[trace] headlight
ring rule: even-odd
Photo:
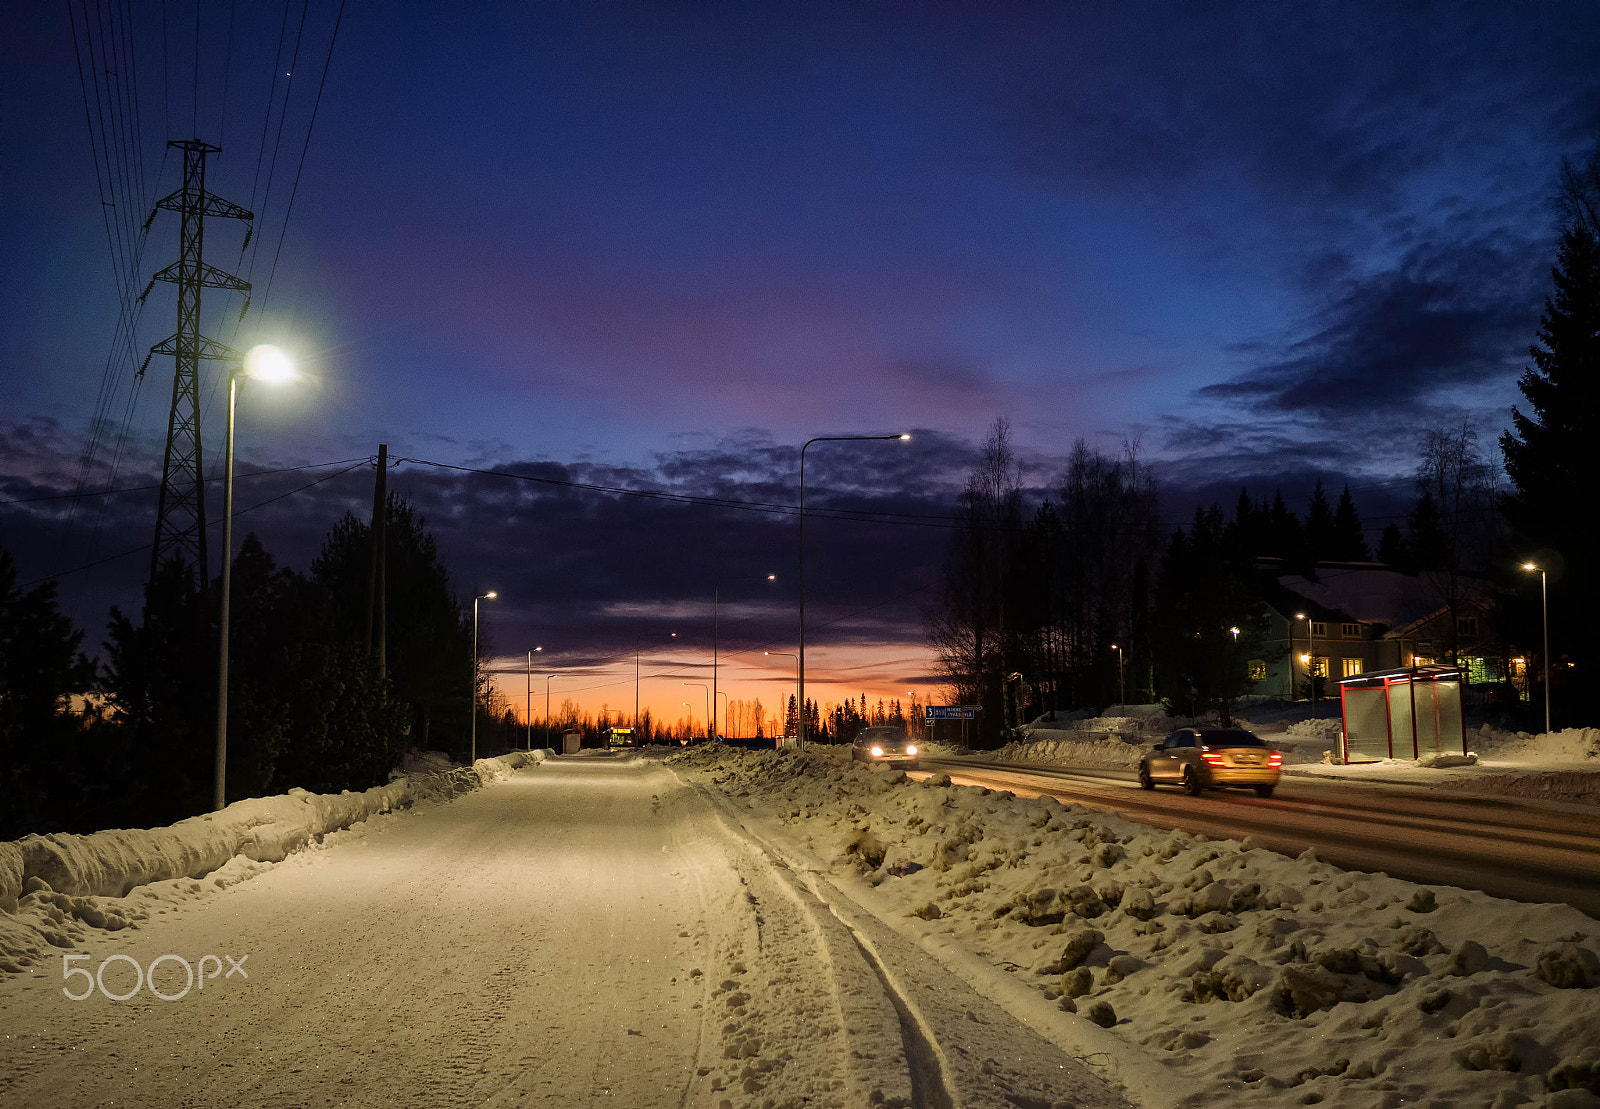
[[[907,745],[905,751],[908,756],[915,756],[918,752],[916,745]]]
[[[870,754],[875,757],[881,757],[884,753],[882,746],[874,746],[870,748]]]

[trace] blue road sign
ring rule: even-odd
[[[946,705],[926,705],[926,720],[975,720],[976,706]]]

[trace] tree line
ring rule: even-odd
[[[425,521],[397,494],[387,500],[388,635],[384,668],[372,647],[368,603],[372,551],[369,525],[348,513],[332,527],[306,574],[279,565],[253,533],[244,539],[232,568],[227,796],[229,801],[301,788],[319,793],[381,785],[407,747],[466,752],[473,667],[470,615],[459,602]],[[146,586],[139,612],[110,611],[102,662],[96,667],[82,652],[84,633],[60,612],[55,582],[20,588],[12,556],[0,549],[0,761],[0,839],[36,832],[161,825],[211,808],[217,701],[218,590],[181,559],[163,563]],[[486,702],[477,706],[490,738],[499,734]]]

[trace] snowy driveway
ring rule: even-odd
[[[201,900],[176,901],[137,930],[94,934],[71,952],[79,967],[102,968],[106,993],[123,994],[135,985],[134,968],[159,964],[156,987],[175,996],[203,955],[234,960],[243,970],[165,1002],[144,989],[125,1000],[67,998],[85,979],[64,979],[60,956],[0,982],[0,1032],[5,1044],[0,1103],[22,1106],[576,1106],[987,1105],[1123,1104],[1071,1059],[886,933],[874,937],[870,922],[845,923],[666,768],[643,760],[557,759],[449,803],[378,819]]]
[[[951,774],[953,780],[1033,796],[1041,794],[1105,809],[1140,823],[1236,840],[1248,836],[1260,845],[1294,856],[1309,847],[1320,857],[1347,869],[1383,872],[1409,881],[1447,884],[1526,901],[1566,903],[1600,919],[1600,825],[1591,806],[1480,797],[1410,787],[1323,781],[1287,775],[1273,799],[1259,799],[1240,791],[1215,791],[1194,799],[1175,789],[1139,790],[1131,773],[1103,770],[1074,771],[977,763],[968,759],[926,760],[926,765]]]

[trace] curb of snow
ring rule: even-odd
[[[283,795],[237,801],[220,811],[189,818],[158,829],[112,829],[86,835],[68,834],[30,835],[0,845],[0,912],[17,915],[20,901],[35,895],[52,895],[57,909],[88,919],[104,917],[113,928],[127,921],[78,898],[123,897],[139,886],[172,879],[205,877],[239,857],[254,862],[276,862],[331,833],[380,814],[407,808],[420,801],[452,798],[508,776],[517,769],[544,761],[550,751],[518,751],[447,771],[407,776],[360,793],[314,794],[296,788]],[[18,950],[15,942],[0,942],[0,957],[23,958],[38,951]]]

